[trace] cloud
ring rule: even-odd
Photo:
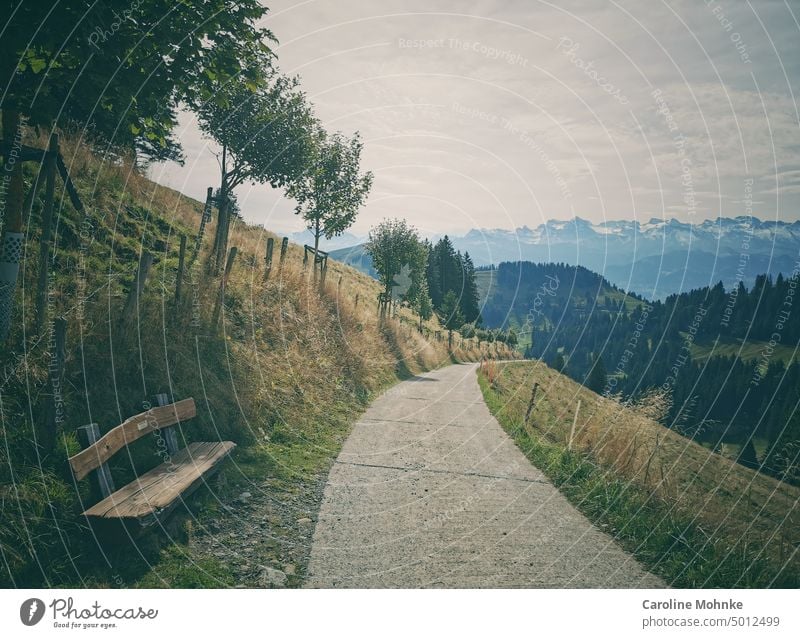
[[[627,2],[572,2],[564,6],[488,0],[455,3],[443,0],[320,0],[316,1],[274,0],[266,23],[281,40],[278,53],[282,69],[301,73],[303,85],[327,127],[365,136],[364,167],[375,171],[375,189],[355,228],[362,233],[382,217],[400,215],[429,233],[485,226],[510,228],[578,214],[593,221],[670,213],[682,219],[744,214],[744,180],[754,178],[754,191],[764,195],[756,213],[767,218],[800,219],[797,173],[800,166],[800,129],[794,96],[799,94],[800,60],[796,54],[797,28],[786,7],[763,0],[740,5],[686,2],[658,5]],[[215,159],[187,117],[182,137],[191,162],[183,169],[154,170],[158,178],[198,198],[219,177]],[[280,230],[296,230],[299,224],[288,201],[260,185],[240,194],[246,218]],[[697,199],[694,209],[685,203],[690,190]],[[578,47],[569,55],[564,38]]]

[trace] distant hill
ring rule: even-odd
[[[348,232],[344,233],[328,240],[323,238],[320,244],[320,250],[330,251],[337,250],[358,244],[363,241],[363,237],[358,236]],[[314,236],[308,229],[290,234],[290,240],[300,245],[314,245]]]
[[[350,247],[333,250],[328,253],[329,257],[354,268],[365,274],[377,279],[377,273],[373,267],[371,258],[365,249],[365,244],[360,244]]]
[[[480,270],[476,272],[482,318],[488,328],[513,327],[520,333],[521,345],[529,345],[531,328],[541,329],[550,328],[569,312],[570,317],[595,313],[616,312],[621,304],[628,309],[642,302],[637,295],[628,295],[600,275],[580,266],[569,266],[565,264],[537,264],[529,262],[506,262],[496,268]]]

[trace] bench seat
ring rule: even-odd
[[[213,473],[220,462],[227,457],[236,446],[232,441],[221,442],[195,442],[180,450],[168,461],[154,468],[83,512],[85,516],[96,519],[135,520],[143,524],[159,519],[167,514],[190,493],[204,482],[204,478]]]

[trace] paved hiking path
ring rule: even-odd
[[[356,425],[331,470],[325,490],[312,545],[307,587],[664,587],[663,581],[647,572],[609,537],[590,524],[517,448],[485,406],[477,381],[475,365],[455,365],[402,382],[376,400]]]

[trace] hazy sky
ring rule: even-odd
[[[577,215],[594,221],[672,217],[687,221],[752,213],[764,219],[800,220],[800,16],[800,1],[577,1],[562,3],[499,0],[457,1],[280,0],[271,2],[266,24],[281,41],[277,51],[282,70],[298,75],[327,128],[362,133],[365,143],[363,166],[375,173],[374,189],[353,231],[362,234],[383,217],[403,216],[426,233],[459,232],[475,227],[519,227]],[[218,168],[210,148],[188,115],[181,120],[186,166],[156,166],[151,173],[157,179],[201,200],[207,186],[218,183]],[[253,185],[237,190],[246,218],[281,232],[301,229],[290,202],[267,186]]]

